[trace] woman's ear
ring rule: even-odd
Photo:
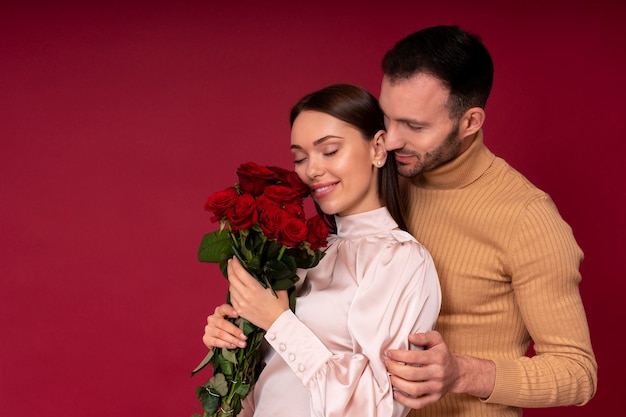
[[[385,136],[386,132],[383,130],[379,130],[375,135],[372,141],[373,145],[372,160],[373,165],[377,167],[381,167],[386,164],[387,152],[385,148]]]

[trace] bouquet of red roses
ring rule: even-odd
[[[295,284],[298,280],[296,269],[316,267],[324,254],[320,249],[326,246],[328,231],[322,218],[318,215],[306,219],[304,211],[304,201],[310,190],[293,171],[271,166],[262,166],[249,161],[237,169],[238,183],[210,196],[205,205],[206,210],[214,214],[210,221],[220,223],[219,230],[206,234],[203,238],[197,255],[201,262],[219,263],[222,274],[227,277],[227,261],[235,255],[242,264],[265,288],[288,291],[291,309],[295,311]],[[197,388],[196,393],[204,409],[203,417],[233,417],[238,415],[242,407],[241,403],[256,381],[261,370],[261,358],[260,345],[266,332],[243,318],[227,318],[239,326],[248,338],[246,347],[239,349],[213,348],[192,372],[192,376],[209,364],[213,366],[213,375],[206,384]],[[226,302],[231,303],[228,294]]]

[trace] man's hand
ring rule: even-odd
[[[414,345],[424,347],[424,350],[391,350],[387,352],[386,366],[391,375],[391,382],[395,390],[394,395],[395,399],[402,404],[411,408],[418,409],[437,401],[450,390],[458,377],[459,372],[455,357],[451,353],[439,333],[435,331],[409,335],[409,342]]]
[[[440,333],[436,331],[409,335],[409,342],[414,345],[424,347],[424,350],[391,350],[387,352],[386,366],[391,375],[391,382],[395,390],[394,398],[403,405],[416,409],[422,408],[439,400],[448,392],[459,393],[465,393],[482,398],[488,397],[492,392],[495,381],[495,364],[490,361],[452,353],[445,343]]]

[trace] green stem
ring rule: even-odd
[[[239,247],[239,245],[237,239],[236,239],[234,234],[231,232],[230,234],[231,238],[233,241],[233,243],[237,246],[235,247]]]
[[[277,260],[281,260],[282,257],[287,247],[288,246],[282,245],[281,249],[278,255]]]
[[[265,260],[264,252],[266,241],[267,243],[267,238],[263,233],[262,237],[262,241],[261,246],[259,252],[259,253],[263,255],[263,260]]]

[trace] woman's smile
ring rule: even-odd
[[[336,187],[338,183],[338,182],[334,183],[326,184],[315,185],[311,187],[313,195],[314,198],[319,199],[324,197],[330,194]]]

